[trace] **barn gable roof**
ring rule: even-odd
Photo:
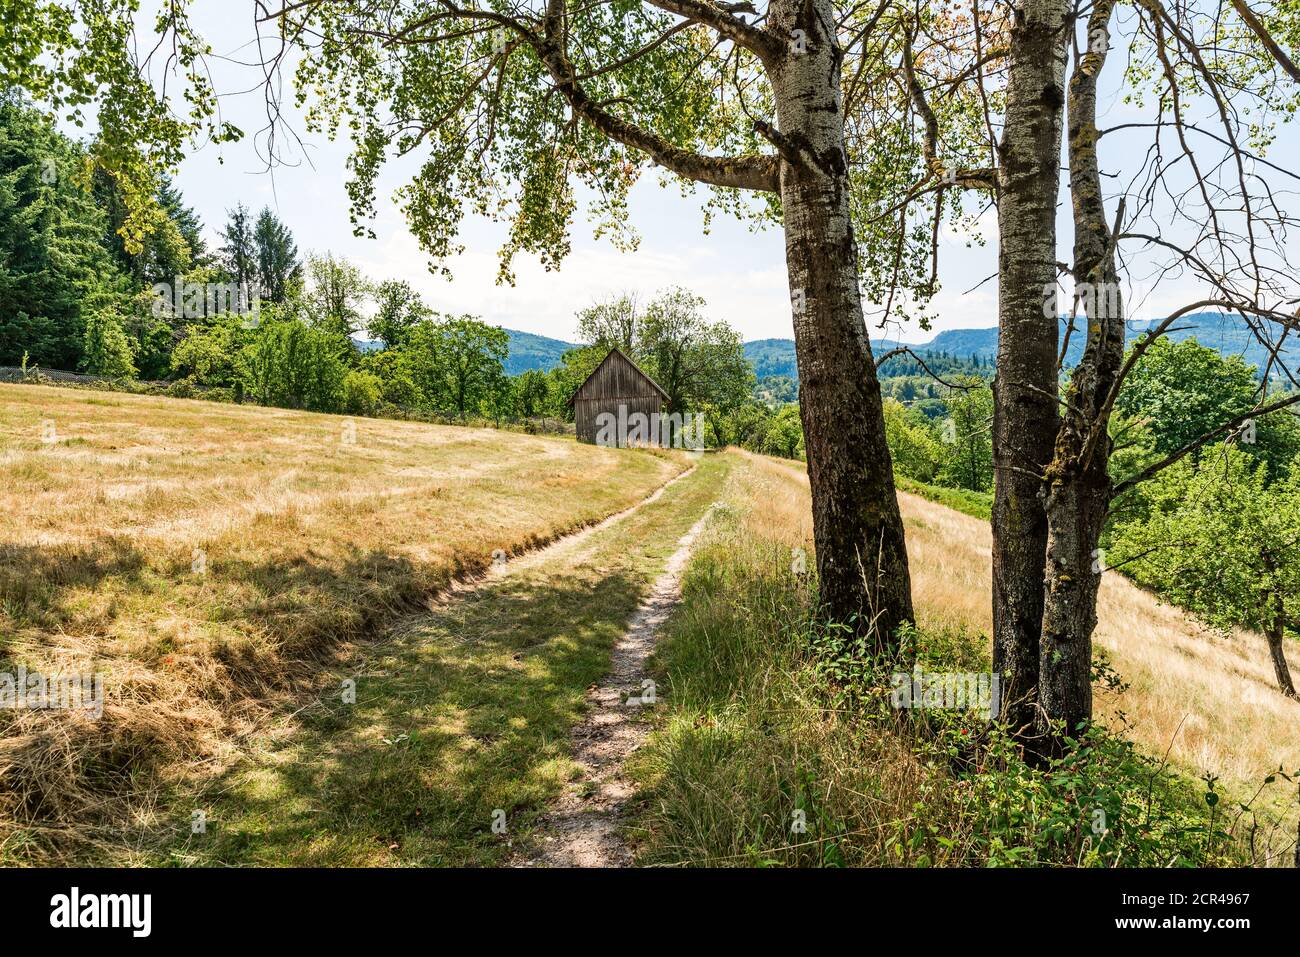
[[[615,346],[574,391],[567,404],[571,406],[585,387],[616,354],[666,401],[669,397],[667,392],[649,376],[629,357],[622,350]]]

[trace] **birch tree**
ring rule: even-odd
[[[1086,40],[1076,49],[1070,87],[1068,157],[1075,238],[1071,271],[1085,322],[1086,347],[1065,394],[1052,460],[1045,471],[1043,495],[1049,531],[1038,695],[1041,731],[1050,737],[1072,734],[1092,717],[1092,634],[1095,628],[1097,592],[1105,566],[1098,547],[1113,500],[1216,439],[1238,440],[1245,424],[1300,402],[1300,394],[1268,400],[1269,369],[1265,370],[1261,389],[1249,410],[1222,409],[1217,421],[1135,475],[1111,482],[1109,421],[1125,381],[1143,354],[1184,315],[1199,308],[1234,311],[1271,350],[1271,362],[1291,376],[1278,351],[1278,338],[1300,327],[1292,305],[1296,291],[1280,240],[1289,219],[1267,177],[1251,170],[1263,162],[1261,130],[1245,119],[1252,103],[1264,113],[1283,103],[1272,92],[1281,62],[1258,43],[1263,25],[1242,3],[1232,5],[1241,20],[1214,21],[1212,9],[1167,8],[1158,0],[1137,0],[1128,80],[1137,86],[1149,64],[1157,99],[1154,150],[1107,211],[1098,147],[1097,84],[1107,59],[1117,2],[1096,0],[1086,24]],[[1171,246],[1169,268],[1190,269],[1206,290],[1206,297],[1172,312],[1125,356],[1125,313],[1119,261],[1125,247],[1160,244]],[[1172,209],[1160,200],[1160,191],[1176,194],[1181,179],[1162,156],[1161,123],[1172,126],[1178,161],[1195,170]],[[1189,100],[1199,95],[1216,127],[1210,134],[1217,147],[1193,149],[1188,138],[1201,131]],[[1177,221],[1184,216],[1190,241],[1182,245],[1143,231],[1136,223]],[[1248,102],[1229,107],[1232,96]]]
[[[1036,725],[1034,704],[1039,678],[1039,644],[1043,615],[1043,570],[1049,529],[1040,496],[1043,472],[1051,458],[1058,421],[1057,318],[1043,309],[1042,290],[1057,282],[1056,217],[1065,94],[1064,84],[1073,12],[1067,0],[1020,0],[1008,13],[998,4],[987,10],[975,2],[967,24],[971,42],[958,44],[959,64],[925,77],[916,60],[919,29],[910,35],[904,62],[909,107],[921,132],[928,181],[909,191],[908,202],[926,188],[939,193],[934,208],[934,273],[937,277],[938,228],[944,190],[989,190],[997,208],[999,349],[993,389],[994,537],[992,562],[993,667],[1002,673],[1004,717],[1017,730]],[[951,90],[971,78],[979,95],[968,100],[969,108],[982,115],[991,165],[981,168],[961,165],[957,157],[971,159],[970,150],[947,151],[942,135],[948,131],[934,105],[936,90]],[[953,34],[929,22],[928,46],[953,51]],[[951,126],[961,129],[962,117],[949,116]]]
[[[908,68],[908,98],[932,171],[929,184],[909,191],[988,188],[981,178],[937,159],[964,128],[961,116],[942,119],[931,105],[935,91],[970,82],[996,166],[992,193],[998,213],[1000,346],[995,384],[994,662],[1004,674],[1008,719],[1035,751],[1051,754],[1091,719],[1091,642],[1102,570],[1098,543],[1111,506],[1140,483],[1216,440],[1236,440],[1247,426],[1300,400],[1267,393],[1274,376],[1296,384],[1280,349],[1296,328],[1294,268],[1287,262],[1284,238],[1290,218],[1273,183],[1299,178],[1264,155],[1275,123],[1295,110],[1295,96],[1284,81],[1293,75],[1297,14],[1286,4],[1162,4],[1160,0],[1039,6],[1027,0],[1015,7],[1004,48],[962,44],[958,63],[942,71]],[[1215,424],[1117,483],[1110,480],[1110,420],[1122,385],[1143,354],[1183,316],[1202,308],[1235,313],[1270,354],[1258,394],[1247,410],[1223,410]],[[1125,355],[1124,255],[1141,255],[1152,277],[1192,275],[1205,295],[1171,312]],[[1127,51],[1124,90],[1151,118],[1098,129],[1097,91],[1121,8],[1129,13],[1118,44]],[[1054,217],[1061,147],[1061,104],[1068,99],[1069,130],[1066,148],[1074,239],[1072,262],[1059,263]],[[1057,272],[1075,287],[1066,336],[1084,336],[1083,355],[1062,396],[1057,386],[1070,340],[1058,341]],[[1113,159],[1123,177],[1102,168],[1098,144],[1106,134],[1139,139]],[[1000,29],[1002,11],[975,3],[969,32],[978,39]],[[931,36],[930,43],[953,49],[951,37]],[[937,262],[938,204],[932,245]],[[1106,192],[1108,178],[1123,184]]]

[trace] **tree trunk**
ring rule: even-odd
[[[1076,305],[1081,302],[1086,318],[1086,342],[1082,360],[1073,372],[1044,492],[1049,533],[1046,565],[1044,618],[1039,660],[1039,732],[1049,739],[1051,752],[1059,753],[1063,743],[1057,729],[1072,737],[1092,716],[1091,656],[1097,597],[1104,566],[1098,548],[1110,501],[1108,410],[1107,399],[1119,376],[1124,354],[1124,317],[1117,276],[1114,244],[1105,211],[1097,153],[1096,84],[1106,56],[1106,29],[1115,0],[1098,0],[1089,23],[1089,50],[1077,65],[1070,84],[1069,115],[1070,186],[1075,229],[1074,262]]]
[[[1286,615],[1283,596],[1280,591],[1273,591],[1271,598],[1271,617],[1269,626],[1265,631],[1279,689],[1288,697],[1293,698],[1297,697],[1284,651]],[[1266,556],[1270,572],[1276,572],[1270,556]]]
[[[1297,694],[1290,673],[1284,650],[1284,632],[1279,620],[1275,627],[1269,629],[1267,633],[1269,648],[1279,688],[1286,697],[1296,698]]]
[[[908,561],[884,425],[882,400],[862,311],[856,245],[850,217],[847,168],[840,97],[840,68],[843,55],[833,31],[834,12],[828,0],[772,6],[773,30],[795,38],[790,53],[772,73],[780,132],[774,134],[781,144],[780,187],[800,386],[799,395],[813,505],[813,521],[821,600],[831,619],[848,622],[856,616],[860,633],[873,627],[879,649],[892,647],[896,626],[913,618]]]
[[[993,449],[995,492],[993,511],[993,667],[1002,673],[1004,716],[1015,730],[1033,724],[1043,609],[1043,574],[1047,541],[1047,520],[1039,494],[1057,430],[1057,358],[1058,326],[1055,310],[1044,307],[1045,292],[1056,282],[1055,216],[1059,179],[1064,74],[1068,37],[1066,0],[1024,0],[1014,13],[1004,132],[998,148],[999,280],[999,348],[994,388]]]

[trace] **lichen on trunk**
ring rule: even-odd
[[[1056,285],[1055,217],[1059,175],[1064,79],[1070,18],[1065,0],[1026,0],[1017,9],[1012,30],[1004,132],[998,147],[999,281],[999,348],[994,389],[993,447],[995,476],[993,570],[994,668],[1003,674],[1004,716],[1015,730],[1029,729],[1034,723],[1043,605],[1043,573],[1047,544],[1047,519],[1040,497],[1043,474],[1051,458],[1057,427],[1057,316],[1044,306],[1045,294]]]

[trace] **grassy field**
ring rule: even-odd
[[[0,860],[60,860],[119,846],[168,823],[160,797],[214,777],[239,757],[242,748],[305,692],[332,682],[335,668],[399,618],[418,609],[455,579],[481,574],[499,557],[515,555],[608,516],[642,499],[686,467],[685,459],[580,446],[570,441],[468,429],[31,386],[0,386],[0,667],[49,673],[99,673],[106,677],[103,719],[78,711],[0,711]]]
[[[958,512],[988,521],[990,520],[993,496],[989,493],[923,483],[896,473],[895,478],[898,489],[906,493],[940,503]]]
[[[1056,829],[1081,829],[1080,860],[1086,859],[1088,827],[1077,802],[1084,791],[1121,805],[1129,818],[1155,818],[1149,833],[1162,835],[1149,861],[1219,859],[1198,848],[1207,808],[1201,774],[1222,775],[1219,788],[1247,801],[1270,772],[1300,764],[1300,705],[1275,692],[1263,640],[1255,634],[1218,639],[1112,571],[1103,584],[1097,642],[1132,687],[1121,693],[1098,690],[1098,710],[1105,721],[1158,763],[1166,756],[1178,775],[1171,779],[1139,766],[1139,787],[1123,794],[1120,760],[1096,779],[1055,793],[1026,779],[986,776],[957,781],[944,767],[963,748],[957,743],[928,754],[935,742],[914,738],[910,728],[854,722],[855,706],[840,708],[809,645],[807,587],[791,570],[797,547],[812,553],[807,480],[798,464],[746,455],[733,471],[721,515],[702,539],[686,578],[683,606],[656,658],[666,691],[650,743],[634,760],[641,785],[640,861],[647,864],[910,864],[1012,862],[1066,863],[1058,857],[1042,856]],[[942,670],[980,671],[988,668],[990,530],[987,522],[913,495],[901,495],[920,627],[918,652]],[[1295,841],[1295,789],[1279,779],[1255,804],[1263,810],[1256,851]],[[790,831],[794,808],[812,822],[803,837]],[[1139,804],[1154,788],[1161,797],[1161,814]]]
[[[568,739],[623,627],[685,532],[716,503],[685,580],[685,600],[656,659],[664,684],[653,735],[631,769],[643,788],[634,836],[643,863],[853,864],[1058,863],[1059,828],[1083,828],[1076,795],[1021,776],[956,774],[967,741],[941,751],[911,727],[860,722],[860,704],[826,696],[836,652],[809,629],[809,583],[794,570],[812,543],[807,481],[800,464],[731,452],[699,458],[594,448],[563,439],[147,397],[0,385],[0,671],[104,675],[104,715],[74,710],[0,710],[0,863],[121,863],[179,865],[487,865],[504,863],[575,771]],[[1233,796],[1246,796],[1268,771],[1300,763],[1299,706],[1275,693],[1262,639],[1242,633],[1219,639],[1112,572],[1103,584],[1097,640],[1131,688],[1099,694],[1099,712],[1149,756],[1168,759],[1182,776],[1138,789],[1163,801],[1151,827],[1154,863],[1169,843],[1177,860],[1237,861],[1224,847],[1194,847],[1206,808],[1198,775],[1216,773]],[[918,654],[949,669],[988,668],[990,532],[986,521],[905,492],[902,498],[919,617]],[[1154,813],[1133,805],[1132,766],[1121,752],[1088,788],[1128,815]],[[791,837],[791,810],[807,814],[812,837]],[[1277,786],[1264,799],[1294,816]]]
[[[1100,715],[1117,724],[1122,712],[1132,726],[1130,734],[1148,753],[1165,756],[1191,773],[1215,772],[1240,790],[1248,790],[1281,765],[1289,771],[1300,767],[1300,703],[1278,693],[1263,636],[1239,630],[1225,637],[1199,625],[1178,608],[1163,603],[1113,570],[1105,575],[1099,597],[1096,645],[1107,653],[1113,666],[1131,687],[1121,694],[1097,688],[1096,708]],[[917,497],[904,496],[903,505],[922,620],[933,625],[990,633],[993,624],[988,583],[991,572],[991,532],[987,523]]]
[[[474,589],[441,607],[406,618],[334,673],[330,691],[254,743],[252,755],[181,807],[166,855],[126,856],[130,863],[322,866],[475,866],[501,864],[574,772],[568,731],[582,716],[586,690],[608,670],[610,649],[679,539],[710,506],[731,463],[728,457],[710,456],[656,499],[614,522],[512,563]],[[191,807],[204,810],[209,829],[202,835],[189,834]],[[356,677],[356,704],[344,704],[337,690],[346,677]]]
[[[1118,572],[1106,573],[1099,597],[1096,643],[1132,688],[1121,696],[1098,689],[1098,712],[1116,722],[1122,711],[1134,726],[1133,735],[1151,754],[1165,755],[1195,774],[1210,771],[1248,789],[1281,765],[1289,771],[1300,767],[1300,702],[1280,696],[1263,636],[1238,629],[1225,636],[1200,625],[1179,609],[1162,602]],[[903,480],[900,489],[920,624],[930,629],[989,635],[992,629],[990,582],[992,538],[988,521],[988,496]],[[803,474],[799,465],[782,461],[773,464]],[[1300,650],[1292,644],[1288,651],[1294,661]]]

